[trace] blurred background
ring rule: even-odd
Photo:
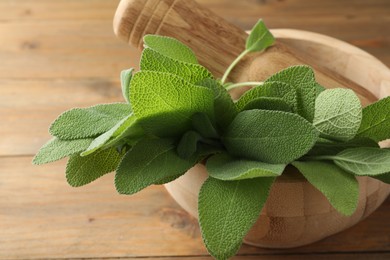
[[[208,259],[200,237],[197,223],[175,204],[161,187],[153,187],[130,198],[117,195],[114,189],[112,175],[108,175],[87,187],[72,189],[67,186],[64,175],[65,169],[64,161],[41,167],[31,165],[32,158],[42,144],[50,138],[46,129],[59,113],[72,107],[84,107],[99,103],[122,101],[119,76],[121,70],[131,67],[137,67],[140,51],[115,38],[112,27],[112,20],[119,0],[0,0],[0,259],[33,258],[58,258],[143,257],[149,259],[204,259]],[[259,18],[263,18],[269,28],[289,28],[306,30],[324,34],[346,41],[368,52],[390,67],[390,0],[330,0],[324,1],[292,0],[196,0],[232,23],[244,29],[250,29]],[[279,257],[290,253],[299,259],[304,255],[328,257],[327,252],[340,257],[363,258],[367,252],[371,252],[373,257],[390,259],[390,203],[389,198],[382,207],[369,218],[352,229],[308,247],[286,251],[259,249],[245,245],[240,252],[242,259],[258,259],[259,255]]]

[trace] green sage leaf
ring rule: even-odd
[[[272,110],[288,112],[293,112],[291,106],[285,102],[282,98],[270,97],[260,97],[252,100],[245,104],[242,110],[250,110],[255,109]]]
[[[66,178],[69,184],[74,187],[77,187],[85,185],[101,177],[106,174],[111,172],[115,170],[124,154],[119,154],[115,148],[109,148],[109,149],[98,151],[90,155],[84,157],[77,155],[72,155],[69,160],[67,164],[66,171]]]
[[[319,130],[321,135],[327,138],[342,141],[347,141],[354,138],[360,126],[362,118],[362,110],[359,98],[355,94],[352,90],[339,88],[335,89],[329,89],[324,91],[317,97],[315,105],[315,115],[313,121],[313,125]]]
[[[235,158],[225,153],[226,154],[218,154],[213,156],[208,159],[206,164],[207,170],[210,176],[217,179],[224,180],[233,180],[248,179],[262,177],[276,177],[281,175],[284,170],[286,166],[285,164],[273,164],[265,163],[257,161],[252,161],[243,159]]]
[[[157,71],[162,72],[166,72],[174,74],[188,81],[193,84],[198,82],[207,78],[213,78],[212,74],[207,69],[200,65],[177,60],[167,57],[149,48],[143,50],[141,58],[140,65],[141,70]]]
[[[311,123],[314,117],[315,105],[315,100],[319,91],[320,91],[317,83],[315,79],[314,72],[311,67],[307,66],[300,65],[298,66],[293,66],[283,70],[273,75],[265,81],[267,82],[274,81],[282,82],[288,84],[293,87],[296,91],[297,105],[297,110],[298,114],[305,118]]]
[[[264,23],[263,20],[260,19],[252,29],[249,36],[246,41],[246,50],[250,52],[255,52],[264,50],[275,42],[275,39]]]
[[[215,80],[211,79],[206,79],[197,83],[197,84],[208,88],[213,91],[214,95],[214,105],[215,117],[216,123],[220,130],[224,130],[233,120],[238,113],[237,109],[230,95],[224,87]]]
[[[357,208],[359,195],[359,186],[358,182],[354,176],[343,170],[330,162],[314,161],[308,161],[300,162],[296,161],[291,164],[296,167],[311,184],[324,194],[334,208],[344,215],[349,216],[353,214]]]
[[[89,146],[93,139],[92,138],[72,140],[61,140],[55,137],[54,137],[42,147],[33,159],[33,163],[37,165],[45,164],[47,163],[56,161],[71,155],[79,153],[85,150]]]
[[[349,141],[345,142],[317,142],[313,148],[308,153],[308,155],[314,156],[321,155],[335,155],[340,152],[346,149],[352,148],[363,147],[372,147],[379,148],[379,144],[374,141],[368,138],[360,138],[356,139],[353,139]]]
[[[244,237],[258,218],[261,210],[266,202],[274,178],[260,178],[245,180],[231,181],[227,182],[209,177],[202,186],[199,195],[198,205],[199,213],[199,220],[202,236],[207,249],[211,255],[217,259],[227,259],[233,256],[239,249]]]
[[[292,86],[282,82],[272,81],[274,82],[267,82],[262,85],[256,87],[244,93],[241,97],[236,103],[236,108],[240,111],[244,110],[247,105],[255,100],[259,98],[266,98],[264,97],[273,98],[280,98],[286,103],[295,111],[297,110],[297,106],[296,91]]]
[[[214,118],[213,104],[214,106],[214,96],[212,91],[207,88],[191,84],[183,79],[173,74],[148,71],[142,71],[134,74],[131,85],[130,100],[135,114],[145,131],[161,137],[174,136],[182,134],[191,128],[192,120],[192,115],[198,112],[206,113],[210,118]]]
[[[128,102],[126,103],[130,103],[129,99],[129,95],[130,85],[131,80],[134,69],[132,68],[129,69],[121,71],[121,76],[120,74],[121,80],[121,84],[122,92],[124,99]]]
[[[209,138],[219,138],[219,135],[213,124],[208,116],[204,113],[197,113],[193,115],[192,119],[192,123],[193,127],[202,137]]]
[[[196,160],[193,158],[186,160],[180,158],[176,152],[175,147],[170,140],[162,139],[144,139],[135,144],[126,154],[123,158],[117,170],[115,181],[115,187],[120,194],[133,194],[153,184],[160,182],[164,179],[176,176],[178,177],[183,174],[195,164]]]
[[[332,159],[338,166],[351,173],[360,176],[372,176],[372,177],[390,172],[390,149],[384,149],[368,147],[360,147],[358,148],[353,148],[347,149],[333,156],[328,156],[327,159]]]
[[[132,114],[131,114],[118,122],[115,126],[105,133],[101,135],[92,141],[88,148],[80,155],[85,156],[90,154],[103,147],[107,147],[105,145],[109,143],[112,144],[116,144],[119,138],[130,137],[134,139],[134,141],[139,140],[143,135],[143,131],[141,127],[137,123],[136,117]],[[126,140],[129,141],[129,138]],[[126,133],[126,135],[123,134]]]
[[[390,139],[390,96],[371,104],[363,109],[362,121],[359,129],[356,137],[365,137],[370,138],[378,142],[383,140]]]
[[[182,137],[177,146],[177,152],[180,157],[184,159],[188,159],[196,153],[198,144],[201,139],[202,141],[202,136],[198,133],[194,131],[187,131]]]
[[[318,136],[317,130],[305,119],[295,114],[278,111],[256,110],[250,110],[239,113],[227,130],[225,135],[222,140],[230,154],[237,156],[269,163],[288,163],[306,154],[314,145]]]
[[[169,57],[173,59],[189,63],[197,64],[198,62],[196,57],[192,50],[187,46],[181,42],[176,39],[168,37],[156,35],[146,35],[143,39],[145,46],[154,50],[160,53],[165,56]]]
[[[69,140],[95,137],[109,130],[125,117],[133,112],[129,104],[121,103],[112,103],[110,104],[102,104],[86,108],[74,108],[63,113],[51,124],[49,131],[52,135],[61,139]]]
[[[153,183],[153,185],[162,185],[168,183],[169,183],[175,180],[183,175],[181,172],[180,174],[172,176],[166,177],[163,178]]]

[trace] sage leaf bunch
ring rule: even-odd
[[[118,193],[126,195],[134,194],[152,185],[164,184],[177,179],[198,163],[203,163],[208,171],[208,177],[201,187],[198,200],[199,222],[203,240],[209,253],[217,259],[228,259],[236,254],[242,243],[244,237],[257,220],[275,181],[283,174],[286,167],[293,167],[329,200],[330,204],[342,215],[351,216],[357,208],[359,193],[358,177],[367,176],[390,184],[390,149],[380,147],[377,142],[390,139],[390,96],[363,108],[356,94],[351,89],[326,89],[317,82],[312,68],[304,64],[286,68],[273,74],[262,82],[228,82],[230,72],[243,57],[250,53],[266,51],[276,41],[261,19],[253,28],[240,55],[230,65],[221,79],[215,78],[207,68],[199,64],[195,53],[187,46],[176,39],[155,35],[145,35],[139,72],[132,68],[121,71],[120,77],[124,103],[100,104],[85,108],[74,108],[63,113],[53,122],[49,129],[52,139],[42,147],[33,160],[34,164],[43,164],[69,157],[66,169],[66,179],[71,186],[78,187],[93,182],[105,174],[115,171],[115,187]],[[227,90],[242,86],[254,86],[237,100],[232,99]]]

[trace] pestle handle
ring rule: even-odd
[[[193,0],[121,0],[116,12],[114,20],[114,32],[121,39],[136,47],[142,49],[142,37],[147,34],[157,34],[176,38],[190,47],[195,53],[200,63],[208,68],[215,76],[220,77],[229,65],[245,48],[246,32],[228,22]],[[254,54],[243,60],[231,73],[230,78],[236,81],[261,81],[276,72],[292,65],[307,64],[313,67],[316,73],[317,81],[326,87],[347,87],[353,89],[359,96],[364,106],[376,100],[373,94],[355,83],[322,67],[316,66],[315,61],[305,61],[303,57],[298,57],[286,46],[282,42],[278,42],[262,54]]]
[[[221,76],[227,67],[241,52],[245,46],[245,41],[247,34],[242,30],[221,18],[192,0],[122,0],[117,9],[114,20],[114,33],[121,39],[138,48],[142,48],[142,40],[144,35],[149,34],[157,34],[176,38],[190,47],[195,53],[200,63],[208,67],[214,75]]]

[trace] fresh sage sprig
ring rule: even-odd
[[[334,208],[342,214],[348,216],[354,213],[358,203],[359,187],[356,176],[368,176],[390,184],[390,149],[379,149],[378,142],[390,138],[390,96],[363,108],[353,91],[345,89],[325,89],[316,82],[313,70],[308,66],[303,65],[290,67],[278,72],[262,82],[226,82],[229,74],[238,62],[248,53],[265,51],[275,41],[261,20],[253,28],[247,40],[245,49],[229,67],[221,80],[216,78],[204,67],[200,65],[191,49],[175,39],[153,35],[144,36],[145,49],[142,54],[139,71],[134,73],[134,69],[122,70],[121,79],[124,103],[102,104],[87,108],[75,108],[61,114],[52,124],[49,130],[53,138],[43,146],[33,160],[34,164],[43,164],[70,157],[66,168],[66,179],[71,186],[82,186],[116,169],[115,186],[119,194],[133,194],[153,184],[163,184],[174,180],[198,163],[204,163],[210,175],[200,190],[198,206],[200,226],[204,242],[211,255],[218,259],[228,259],[237,252],[245,235],[256,221],[266,201],[273,183],[278,176],[282,175],[287,164],[296,167],[309,182],[324,194]],[[242,86],[255,86],[236,100],[232,100],[227,90]]]

